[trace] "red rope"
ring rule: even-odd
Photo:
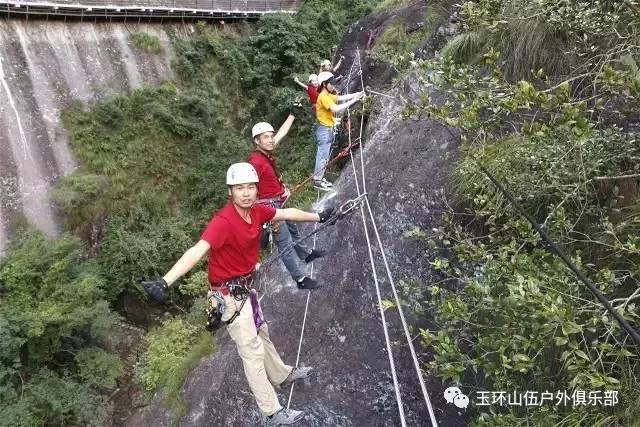
[[[341,158],[348,156],[350,151],[354,148],[358,146],[361,142],[352,143],[346,147],[330,160],[327,163],[321,171],[324,171],[336,162]],[[292,188],[290,191],[291,195],[300,190],[302,187],[313,179],[314,174],[312,174],[294,186]]]

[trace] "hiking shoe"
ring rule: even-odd
[[[281,408],[279,411],[272,415],[266,417],[266,422],[268,426],[290,425],[295,423],[301,420],[304,416],[304,412],[291,409]]]
[[[317,181],[314,181],[314,188],[315,188],[321,191],[333,191],[332,187],[331,183],[330,183],[325,180],[321,180]]]
[[[304,276],[301,280],[297,281],[297,285],[299,289],[303,290],[307,290],[314,289],[321,287],[316,281],[308,277]]]
[[[288,377],[278,386],[285,387],[289,385],[295,381],[295,380],[307,378],[309,377],[313,368],[311,367],[294,367]]]
[[[326,253],[326,251],[313,249],[309,255],[305,258],[305,263],[309,263],[318,258],[319,258],[323,257]]]

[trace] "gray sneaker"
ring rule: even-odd
[[[296,380],[301,379],[308,378],[310,375],[313,368],[311,367],[294,367],[288,377],[278,386],[283,387],[287,386]]]
[[[327,191],[325,192],[333,191],[332,185],[328,182],[323,180],[318,180],[320,181],[314,181],[314,188],[315,188],[321,191]]]
[[[269,426],[290,425],[296,423],[304,418],[304,412],[291,409],[282,408],[274,414],[266,417],[266,424]]]

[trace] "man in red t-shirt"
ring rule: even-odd
[[[312,112],[315,117],[316,106],[316,102],[318,97],[318,88],[319,84],[318,81],[318,76],[315,74],[310,74],[308,80],[308,84],[305,84],[299,81],[297,77],[294,78],[295,83],[302,87],[307,93],[310,102],[312,106]]]
[[[294,115],[290,115],[276,134],[270,123],[261,122],[253,126],[252,134],[256,150],[249,155],[248,161],[256,170],[259,178],[258,189],[258,202],[276,208],[282,208],[289,197],[289,193],[282,181],[276,167],[276,159],[273,153],[275,149],[288,132],[294,119]],[[299,242],[300,236],[297,226],[292,222],[286,221],[281,223],[273,223],[272,230],[277,249],[285,266],[296,283],[299,289],[315,289],[321,286],[317,282],[306,275],[298,260],[302,260],[307,264],[325,255],[325,251],[312,249]],[[293,245],[294,251],[288,249]]]
[[[281,425],[292,424],[303,418],[304,412],[284,408],[280,405],[273,385],[282,386],[309,375],[311,368],[300,367],[294,368],[284,364],[269,337],[267,326],[262,319],[256,292],[252,287],[253,275],[258,259],[260,230],[264,223],[270,221],[325,222],[332,217],[332,208],[315,214],[291,208],[279,209],[256,203],[258,176],[254,168],[249,163],[235,163],[227,170],[227,182],[230,201],[213,217],[204,230],[198,243],[185,252],[164,277],[143,283],[145,289],[154,300],[164,302],[166,289],[195,266],[204,255],[208,253],[208,277],[213,294],[220,303],[221,321],[227,324],[227,329],[236,346],[243,363],[246,377],[259,407],[266,419],[267,425]]]

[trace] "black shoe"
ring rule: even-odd
[[[307,264],[318,258],[320,258],[326,255],[326,251],[313,249],[309,255],[304,259]]]
[[[319,283],[314,280],[310,278],[305,276],[299,281],[297,281],[297,285],[299,289],[303,290],[307,290],[319,288],[322,286]]]

